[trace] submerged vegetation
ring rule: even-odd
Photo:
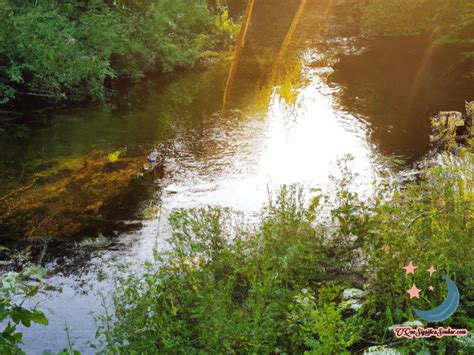
[[[439,164],[423,172],[418,181],[401,184],[386,181],[376,185],[376,194],[369,200],[364,200],[349,188],[351,177],[348,170],[328,194],[316,191],[305,197],[303,190],[294,186],[285,187],[265,206],[258,224],[244,225],[238,213],[217,208],[176,211],[170,218],[173,229],[170,251],[157,254],[155,263],[148,264],[147,273],[124,280],[119,287],[115,300],[116,323],[102,329],[109,351],[131,353],[153,352],[163,353],[298,353],[337,354],[363,350],[376,345],[383,345],[409,352],[434,351],[441,353],[472,353],[474,344],[449,338],[413,341],[396,339],[390,326],[417,319],[411,306],[426,309],[438,304],[445,298],[442,277],[448,275],[457,282],[461,295],[461,304],[455,315],[441,325],[472,329],[473,272],[474,198],[474,156],[470,150],[463,150],[459,158],[446,154],[439,157]],[[410,300],[407,291],[415,283],[422,291],[423,298]],[[419,269],[414,275],[406,275],[403,269],[411,260]],[[437,272],[430,278],[426,271],[432,265],[436,265]],[[436,285],[433,294],[428,291],[429,285]]]
[[[84,156],[73,158],[59,158],[48,162],[40,161],[36,167],[36,173],[22,186],[9,192],[0,198],[0,218],[2,237],[17,240],[24,240],[23,236],[31,241],[55,238],[66,238],[74,236],[83,231],[93,223],[99,221],[105,222],[103,214],[105,208],[112,203],[117,203],[119,197],[126,196],[126,192],[137,178],[154,171],[159,165],[149,163],[146,154],[126,156],[122,156],[123,151],[117,151],[108,155],[103,152],[97,151]]]

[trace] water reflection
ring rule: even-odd
[[[342,57],[330,79],[337,87],[344,87],[339,92],[338,101],[343,107],[370,124],[370,140],[381,154],[388,156],[394,155],[403,157],[410,161],[420,158],[429,151],[430,117],[439,111],[454,110],[463,111],[464,100],[469,99],[466,95],[474,93],[474,80],[453,76],[448,70],[451,64],[452,56],[447,55],[434,57],[425,56],[431,52],[428,39],[392,39],[373,42],[368,50],[360,55],[348,55]]]
[[[199,156],[192,150],[188,152],[185,167],[180,166],[183,162],[182,158],[174,161],[173,183],[165,189],[171,191],[172,197],[165,197],[165,207],[199,206],[205,204],[217,204],[247,210],[258,210],[267,197],[267,189],[273,190],[281,184],[300,183],[312,186],[326,184],[329,172],[336,172],[336,162],[348,154],[354,156],[354,165],[364,181],[374,178],[371,148],[365,144],[365,127],[351,115],[338,110],[332,97],[334,90],[327,87],[314,69],[304,68],[304,74],[311,84],[299,89],[289,102],[275,89],[264,117],[245,111],[240,112],[238,116],[247,118],[234,121],[233,129],[223,135],[223,131],[211,128],[199,138],[204,141],[201,147],[207,151],[199,151]],[[179,139],[179,148],[188,147],[184,142],[191,138],[186,135]]]

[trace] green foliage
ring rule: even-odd
[[[17,325],[22,325],[26,327],[30,327],[32,322],[43,325],[48,325],[48,321],[43,313],[35,309],[28,309],[23,306],[24,301],[38,292],[39,288],[40,275],[38,275],[38,270],[34,268],[30,268],[21,274],[13,273],[8,273],[3,275],[0,281],[0,321],[4,327],[0,334],[0,353],[5,354],[18,354],[24,353],[18,348],[18,344],[22,342],[22,333],[17,330]],[[36,283],[30,280],[35,277]]]
[[[460,157],[445,155],[440,161],[440,166],[433,167],[424,173],[420,182],[416,184],[410,184],[391,191],[392,197],[389,202],[379,203],[374,211],[378,217],[372,220],[372,234],[365,247],[368,257],[367,273],[373,276],[369,281],[379,311],[385,312],[385,318],[396,323],[416,318],[410,309],[412,304],[421,309],[430,309],[443,301],[445,292],[438,290],[433,298],[426,294],[422,299],[410,303],[405,291],[414,283],[421,289],[426,290],[430,284],[443,285],[442,276],[446,274],[456,280],[462,294],[461,305],[454,317],[445,322],[445,326],[456,326],[472,329],[472,299],[474,262],[471,256],[474,246],[473,236],[474,232],[474,175],[472,169],[474,162],[474,154],[463,151]],[[414,277],[404,277],[400,271],[401,265],[405,265],[412,259],[421,271]],[[386,338],[381,324],[375,329],[374,336],[380,341]],[[426,277],[426,271],[431,265],[436,265],[439,272],[432,278]],[[443,339],[440,343],[431,342],[429,346],[442,348],[448,343],[453,343],[452,339]]]
[[[396,0],[392,1],[372,0],[363,8],[364,13],[363,24],[365,30],[376,34],[389,35],[399,35],[432,34],[436,44],[452,44],[470,47],[472,51],[474,44],[474,5],[472,1],[462,0],[450,0],[446,1],[434,0]]]
[[[244,223],[242,216],[232,211],[215,208],[175,211],[170,218],[173,229],[170,251],[156,256],[156,262],[147,264],[147,272],[124,280],[119,284],[115,302],[115,324],[109,316],[99,333],[103,335],[109,351],[139,353],[152,350],[162,353],[314,353],[337,354],[363,349],[375,344],[386,344],[410,352],[428,351],[460,351],[464,345],[454,339],[428,340],[413,342],[397,340],[389,329],[392,325],[415,319],[411,306],[426,309],[440,303],[443,297],[442,275],[447,274],[456,281],[462,296],[460,309],[445,325],[472,329],[473,268],[474,202],[473,153],[463,149],[460,157],[443,156],[440,165],[427,169],[418,181],[401,184],[387,181],[376,185],[375,197],[364,201],[347,187],[351,178],[347,172],[328,196],[316,191],[313,198],[308,200],[298,187],[284,187],[266,206],[257,225]],[[363,278],[366,290],[357,307],[343,297],[343,290]],[[425,291],[423,298],[411,301],[406,292],[414,282]],[[406,276],[402,267],[412,260],[420,268],[415,277]],[[431,279],[423,274],[432,263],[440,271]],[[432,297],[425,292],[431,282],[440,288]]]
[[[146,274],[124,281],[115,306],[121,325],[104,334],[112,350],[122,352],[141,352],[156,346],[158,351],[192,353],[202,351],[216,353],[239,351],[269,353],[277,348],[298,349],[299,345],[288,338],[289,313],[295,297],[303,287],[308,287],[327,277],[322,273],[324,257],[324,241],[312,227],[319,203],[318,198],[306,207],[303,197],[296,188],[284,188],[273,202],[268,205],[260,231],[256,234],[246,229],[239,228],[242,224],[233,212],[219,209],[181,210],[174,213],[170,220],[174,228],[171,254],[159,256],[157,264],[151,264]]]
[[[437,41],[473,46],[472,37],[474,29],[474,4],[468,0],[370,0],[362,2],[357,0],[343,0],[338,2],[338,14],[351,19],[358,18],[362,31],[366,34],[390,36],[401,36],[427,34],[432,34]]]
[[[320,289],[319,301],[316,303],[313,296],[308,294],[306,290],[295,297],[295,305],[291,306],[290,320],[296,324],[298,331],[298,339],[303,340],[306,345],[311,349],[308,353],[313,354],[350,354],[347,350],[352,345],[361,339],[363,320],[359,315],[344,318],[343,313],[347,308],[347,304],[335,302],[342,291],[340,288],[329,285]]]
[[[103,99],[106,94],[107,81],[119,77],[138,79],[148,72],[167,72],[176,68],[193,66],[201,51],[212,46],[221,45],[234,29],[222,9],[210,8],[205,1],[169,0],[111,2],[94,0],[89,2],[77,1],[64,3],[53,1],[0,1],[0,14],[3,20],[0,26],[0,104],[9,102],[18,94],[46,97],[51,100],[64,100]]]
[[[8,47],[5,54],[10,64],[5,70],[11,83],[19,84],[27,83],[29,93],[60,99],[77,96],[82,97],[88,93],[93,96],[100,97],[104,78],[112,76],[111,68],[108,63],[84,46],[78,39],[80,31],[75,24],[71,24],[70,20],[56,9],[34,7],[31,9],[18,11],[11,19],[12,30],[10,40],[6,43]]]

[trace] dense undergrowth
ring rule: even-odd
[[[474,154],[464,150],[459,158],[445,154],[415,181],[404,183],[384,182],[375,184],[375,196],[365,201],[349,189],[350,174],[346,172],[327,196],[319,191],[306,192],[295,186],[283,187],[264,209],[257,224],[245,224],[237,212],[216,208],[176,211],[170,219],[173,229],[170,252],[156,255],[156,261],[147,265],[147,272],[122,281],[115,297],[115,322],[106,317],[102,333],[108,351],[130,353],[299,353],[336,354],[360,351],[374,345],[386,345],[404,352],[437,351],[441,353],[473,353],[472,340],[451,338],[416,340],[397,340],[388,327],[417,319],[410,307],[427,309],[439,304],[445,296],[443,276],[448,274],[457,284],[461,294],[460,307],[453,317],[439,325],[471,329],[473,325],[474,217]],[[414,282],[421,290],[422,298],[411,300],[407,292]],[[411,261],[418,267],[414,275],[406,275],[403,267]],[[344,293],[359,293],[358,300],[349,300]],[[427,269],[434,264],[438,271],[430,278]],[[347,289],[352,287],[363,287],[363,293]],[[434,284],[435,292],[427,291]]]
[[[78,101],[86,99],[104,99],[112,79],[125,78],[135,80],[150,72],[166,72],[174,69],[192,66],[204,50],[228,44],[237,29],[230,19],[225,9],[218,4],[211,6],[204,0],[141,0],[113,1],[99,0],[66,2],[53,0],[35,1],[25,0],[19,1],[1,0],[0,5],[0,16],[2,20],[0,27],[0,106],[10,103],[15,99],[37,96],[50,101]]]

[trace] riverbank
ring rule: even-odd
[[[60,5],[46,4],[24,5],[5,2],[0,9],[7,19],[0,28],[0,36],[4,43],[0,53],[3,59],[0,63],[0,123],[35,107],[40,109],[50,105],[96,102],[107,103],[123,85],[128,87],[156,74],[218,62],[231,51],[239,27],[236,20],[246,7],[241,0],[230,0],[222,3],[199,1],[188,6],[182,1],[138,4],[132,3],[91,2],[86,5]],[[393,4],[366,4],[358,6],[357,1],[347,0],[334,3],[326,1],[280,1],[258,1],[252,14],[247,50],[259,56],[268,54],[263,47],[276,47],[282,44],[293,20],[299,34],[290,38],[291,45],[298,47],[336,37],[356,37],[370,42],[381,38],[414,37],[427,37],[429,41],[427,56],[433,57],[447,49],[455,58],[443,75],[474,75],[473,44],[464,39],[474,27],[469,16],[471,5],[465,1],[459,1],[458,11],[454,14],[450,3],[423,4],[423,0],[418,0],[405,10],[411,14],[416,7],[420,10],[420,19],[409,25],[401,12],[393,11],[382,21],[383,15],[405,1],[399,0]],[[426,18],[445,16],[460,24],[455,27],[440,24],[434,30]],[[34,23],[38,30],[35,34],[29,33],[28,28]],[[302,12],[301,19],[292,17],[300,7]],[[383,22],[398,23],[390,28]],[[61,29],[61,37],[54,36]],[[285,10],[285,17],[279,14]]]
[[[144,2],[139,5],[132,2],[104,2],[98,1],[64,4],[55,2],[28,4],[4,2],[0,5],[0,13],[5,20],[0,27],[0,37],[2,44],[0,52],[0,104],[5,112],[23,110],[26,101],[32,104],[71,102],[102,101],[112,94],[117,79],[126,79],[135,82],[152,73],[165,73],[176,69],[193,67],[205,50],[222,49],[232,45],[232,38],[238,29],[225,8],[219,5],[210,5],[205,1],[180,1]]]

